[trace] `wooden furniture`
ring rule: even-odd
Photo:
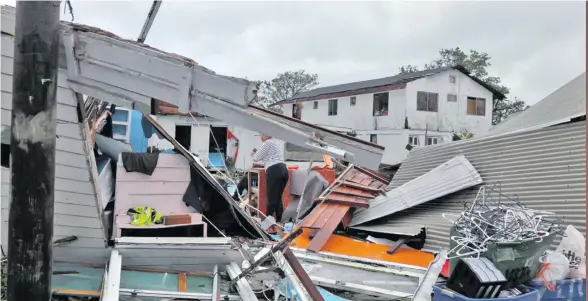
[[[267,211],[267,200],[266,173],[264,168],[252,168],[248,173],[248,188],[247,186],[248,195],[250,199],[255,196],[257,197],[257,209],[261,211],[265,215]],[[283,208],[285,209],[293,199],[295,197],[290,194],[290,180],[292,177],[292,171],[295,169],[288,168],[289,176],[289,180],[285,188],[282,198]],[[331,184],[335,179],[335,174],[333,169],[325,168],[313,168],[313,170],[318,172]],[[253,215],[260,217],[257,211],[253,210]]]

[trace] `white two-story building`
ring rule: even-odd
[[[408,154],[407,145],[420,146],[443,143],[453,140],[455,134],[462,133],[480,134],[488,131],[492,125],[493,98],[503,99],[505,96],[480,80],[469,75],[467,70],[460,66],[447,67],[384,78],[319,88],[300,94],[293,99],[282,101],[275,105],[284,105],[285,114],[313,124],[323,126],[335,130],[355,133],[358,138],[378,144],[386,148],[382,163],[389,164],[399,164]]]

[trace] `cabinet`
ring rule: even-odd
[[[267,209],[267,199],[266,176],[265,169],[261,168],[253,168],[248,173],[248,185],[247,189],[249,198],[257,196],[257,209],[261,211],[265,216]],[[282,198],[283,208],[285,210],[294,197],[290,193],[290,181],[292,178],[292,170],[294,169],[288,168],[289,180],[285,188]],[[331,184],[335,179],[335,174],[333,169],[323,168],[313,168],[313,170],[318,172]],[[252,214],[258,217],[258,213],[257,211]]]

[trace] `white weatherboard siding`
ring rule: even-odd
[[[88,133],[88,129],[85,123],[78,124],[77,101],[65,81],[66,75],[61,70],[58,77],[57,103],[57,127],[55,179],[54,230],[54,240],[75,234],[78,238],[76,241],[54,248],[54,260],[61,260],[95,263],[103,263],[107,261],[108,252],[105,248],[104,232],[97,204],[97,189],[96,182],[92,180],[97,178],[93,154],[88,148],[83,135]],[[3,127],[10,126],[12,103],[12,78],[14,37],[2,33],[1,80],[1,123]],[[2,232],[1,237],[2,248],[7,252],[8,242],[8,220],[10,200],[10,170],[3,167],[1,177],[1,196],[2,200],[1,213]]]

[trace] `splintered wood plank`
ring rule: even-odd
[[[336,209],[338,205],[334,204],[325,204],[327,207],[323,212],[313,224],[313,225],[310,227],[319,229],[323,227],[329,220],[331,216]]]
[[[345,229],[347,229],[348,228],[353,216],[354,210],[355,212],[355,207],[354,209],[353,207],[349,209],[342,219],[342,224]]]
[[[363,191],[359,189],[352,188],[346,187],[340,187],[330,194],[332,194],[337,193],[335,194],[340,194],[354,196],[366,198],[373,198],[374,196],[373,194],[367,191]]]
[[[187,290],[187,277],[186,273],[179,273],[178,276],[178,282],[179,292],[186,292]]]
[[[329,204],[333,204],[346,205],[352,207],[365,208],[369,208],[369,204],[365,202],[366,201],[358,198],[336,195],[334,196],[330,196],[325,199],[325,202]]]
[[[311,228],[314,223],[319,217],[322,213],[327,207],[329,205],[325,204],[321,204],[316,207],[304,221],[302,225],[302,227],[309,228]]]
[[[379,193],[380,192],[380,188],[381,186],[385,186],[384,184],[380,184],[376,185],[379,187],[367,186],[356,183],[348,181],[346,181],[342,183],[345,186],[354,188],[359,189],[363,191],[367,191],[375,193]]]
[[[335,210],[331,216],[328,221],[316,234],[309,244],[306,249],[314,251],[319,252],[326,243],[349,210],[350,210],[350,206],[340,205],[334,205],[336,206]]]

